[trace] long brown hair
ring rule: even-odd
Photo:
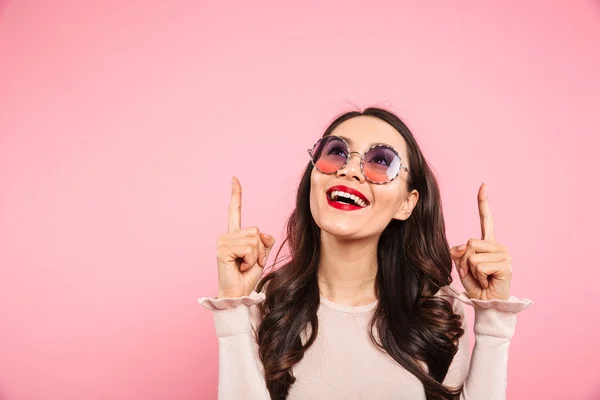
[[[414,137],[406,125],[394,113],[378,108],[367,108],[362,112],[354,111],[341,115],[330,124],[323,136],[327,136],[344,121],[363,115],[377,117],[394,127],[406,141],[410,163],[409,190],[416,189],[419,193],[419,201],[407,221],[392,220],[382,233],[378,243],[376,287],[378,303],[371,321],[371,339],[375,345],[385,351],[400,365],[419,378],[425,388],[427,399],[455,399],[463,388],[446,388],[442,383],[458,347],[458,340],[462,335],[461,320],[447,301],[434,295],[442,287],[450,284],[452,263],[446,236],[438,184]],[[266,384],[273,400],[286,399],[291,385],[296,381],[291,368],[303,358],[305,352],[315,341],[318,329],[317,312],[320,300],[317,275],[320,246],[320,230],[312,216],[309,203],[312,163],[308,162],[297,192],[296,206],[287,223],[287,236],[277,255],[277,260],[283,247],[287,243],[289,254],[284,265],[264,277],[258,285],[257,291],[266,290],[266,300],[261,306],[262,320],[257,330],[259,353],[264,369]],[[374,328],[380,338],[375,339]]]

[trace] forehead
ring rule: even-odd
[[[350,146],[352,151],[364,151],[373,144],[386,144],[395,148],[401,157],[405,158],[407,154],[405,140],[397,130],[386,122],[378,118],[370,116],[359,116],[346,121],[341,124],[333,130],[332,135],[341,136],[348,140]]]

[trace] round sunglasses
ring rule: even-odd
[[[333,174],[346,167],[351,154],[355,153],[361,156],[360,166],[361,170],[367,181],[376,184],[384,184],[393,181],[399,174],[402,169],[409,171],[407,167],[402,165],[402,161],[398,153],[390,146],[383,144],[375,144],[368,149],[361,155],[357,152],[350,152],[348,144],[343,138],[333,135],[329,135],[318,140],[311,149],[308,150],[312,163],[317,170],[326,174]]]

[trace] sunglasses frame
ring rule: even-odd
[[[308,149],[308,153],[313,167],[320,172],[328,175],[335,174],[346,167],[350,159],[350,155],[354,153],[360,155],[360,164],[361,172],[367,181],[373,184],[381,185],[389,183],[398,177],[403,168],[408,174],[409,172],[408,167],[404,166],[402,158],[394,148],[384,143],[376,143],[371,146],[361,154],[361,153],[354,151],[352,152],[346,140],[341,137],[334,135],[328,135],[321,138],[315,142],[311,149]],[[367,152],[376,147],[384,147],[389,149],[394,152],[400,161],[400,166],[398,171],[394,177],[385,182],[376,182],[367,177],[364,171],[364,158]],[[345,145],[348,152],[345,163],[335,171],[331,172],[325,172],[320,170],[316,165],[313,158],[313,151],[319,142],[330,137],[332,137],[341,140]]]

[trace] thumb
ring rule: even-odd
[[[264,243],[266,253],[265,260],[266,260],[275,243],[275,238],[269,235],[262,232],[260,234],[261,241]]]
[[[457,265],[465,253],[466,249],[466,245],[464,244],[459,245],[461,246],[455,246],[450,249],[450,253],[451,257],[455,262]]]

